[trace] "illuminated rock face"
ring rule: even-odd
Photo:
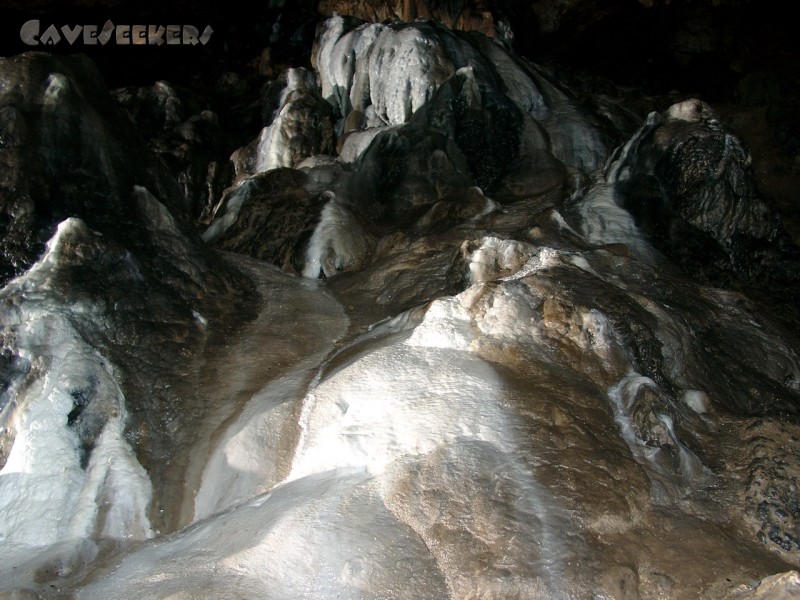
[[[184,194],[141,144],[85,61],[32,55],[3,61],[2,111],[6,161],[28,169],[5,180],[1,199],[8,208],[7,280],[0,294],[2,357],[0,512],[0,590],[89,598],[588,598],[778,597],[796,587],[799,543],[797,501],[800,378],[795,251],[757,195],[741,144],[696,100],[652,113],[635,132],[623,107],[582,102],[552,75],[486,38],[427,23],[377,25],[335,16],[323,25],[314,51],[316,72],[289,70],[264,92],[266,131],[233,155],[237,176],[199,237],[191,230]],[[713,239],[728,263],[696,253],[691,258],[728,275],[728,288],[708,286],[709,271],[691,271],[676,249],[695,234]],[[117,93],[135,119],[136,101]]]
[[[711,107],[696,98],[672,105],[664,114],[652,113],[641,128],[611,159],[605,173],[606,179],[620,195],[620,204],[630,211],[642,230],[646,231],[656,246],[694,276],[715,284],[730,286],[732,281],[781,287],[798,280],[798,272],[791,264],[796,251],[776,216],[757,194],[751,166],[751,157],[732,133],[724,128]]]
[[[71,571],[71,560],[83,561],[98,551],[87,541],[95,538],[144,539],[163,527],[156,497],[173,485],[166,478],[154,482],[147,470],[157,463],[168,469],[172,457],[188,451],[187,445],[167,432],[181,422],[180,408],[171,404],[169,368],[150,363],[148,356],[190,355],[206,336],[205,326],[213,314],[224,314],[219,297],[246,298],[253,287],[246,278],[225,268],[219,257],[208,251],[187,223],[188,212],[176,183],[135,134],[132,125],[100,81],[97,71],[86,58],[61,59],[41,53],[2,59],[3,163],[9,166],[0,188],[0,201],[5,219],[2,253],[4,274],[2,439],[4,540],[18,565],[32,558],[30,547],[64,547],[64,571]],[[51,557],[34,564],[39,570]]]

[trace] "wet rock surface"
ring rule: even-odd
[[[232,74],[224,79],[244,103],[236,122],[252,131],[225,131],[229,119],[212,100],[165,82],[107,92],[88,59],[29,54],[0,62],[4,174],[0,197],[8,225],[2,243],[6,280],[0,295],[1,335],[0,542],[5,551],[0,593],[82,598],[187,596],[459,598],[783,598],[797,588],[800,369],[797,302],[797,249],[758,187],[747,150],[709,105],[689,97],[642,111],[643,98],[588,96],[596,80],[583,87],[510,51],[508,37],[481,34],[496,5],[457,1],[424,8],[441,21],[373,23],[336,15],[319,26],[310,64],[276,73],[259,65],[264,84]],[[389,9],[415,15],[424,3],[349,3],[371,20]],[[585,3],[536,3],[541,19],[552,12],[553,32]],[[705,52],[704,37],[690,28],[682,48]]]
[[[623,199],[622,203],[634,216],[639,227],[647,232],[657,247],[676,261],[690,274],[710,283],[726,287],[737,284],[779,288],[796,284],[798,277],[794,267],[797,249],[782,226],[778,214],[758,197],[749,154],[731,132],[722,126],[710,106],[695,98],[675,105],[661,115],[651,114],[646,124],[628,144],[637,159],[630,163],[623,148],[619,157],[613,157],[606,171],[606,179],[616,184]]]
[[[12,134],[2,150],[8,168],[1,197],[8,224],[3,238],[6,285],[3,292],[4,314],[2,340],[11,366],[6,391],[14,393],[3,406],[3,456],[6,467],[31,458],[15,458],[13,446],[26,444],[24,426],[15,426],[30,397],[43,384],[53,398],[62,398],[67,439],[78,448],[75,477],[92,479],[92,471],[108,450],[110,424],[119,422],[119,443],[130,444],[144,464],[165,466],[180,452],[181,443],[169,433],[188,414],[175,404],[170,388],[177,375],[155,357],[163,356],[188,357],[206,341],[204,320],[225,313],[228,302],[241,303],[252,290],[252,284],[205,247],[189,223],[189,210],[175,180],[156,156],[148,151],[88,60],[32,54],[2,60],[4,114],[15,115]],[[72,376],[57,365],[64,359],[72,360]],[[158,516],[159,507],[146,501],[144,511]],[[175,489],[168,479],[154,484],[160,490]],[[96,502],[102,502],[102,493],[121,494],[121,490],[103,492],[100,484]],[[110,511],[118,510],[115,499],[106,499]],[[61,499],[68,507],[74,498]]]

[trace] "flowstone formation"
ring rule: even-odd
[[[89,62],[34,54],[4,60],[1,113],[5,160],[25,167],[2,190],[8,226],[3,248],[8,279],[2,291],[4,371],[0,541],[8,551],[0,590],[47,598],[691,598],[782,598],[797,590],[800,544],[797,481],[800,474],[798,252],[771,206],[759,196],[747,150],[707,103],[690,97],[645,114],[609,96],[588,97],[547,69],[512,53],[506,39],[428,21],[371,23],[338,14],[319,25],[310,66],[294,66],[268,82],[256,107],[261,123],[224,166],[206,140],[220,140],[217,115],[167,84],[109,92],[97,84]],[[146,126],[149,145],[134,135],[121,109]],[[43,143],[59,134],[72,145]]]

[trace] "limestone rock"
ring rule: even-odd
[[[694,99],[675,104],[662,114],[652,113],[639,131],[611,159],[606,171],[606,179],[615,185],[622,197],[621,204],[633,214],[639,227],[647,233],[655,246],[673,259],[692,275],[719,285],[786,285],[798,279],[799,275],[791,264],[798,250],[781,226],[778,215],[759,197],[748,153],[737,138],[721,124],[710,106]]]

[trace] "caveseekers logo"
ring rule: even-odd
[[[34,19],[23,24],[20,30],[20,39],[29,46],[53,46],[63,42],[73,45],[79,43],[86,45],[105,45],[112,42],[118,45],[151,45],[155,46],[168,45],[204,45],[208,43],[213,32],[212,26],[206,26],[202,32],[192,25],[116,25],[109,19],[101,28],[97,25],[63,25],[58,27],[52,23],[43,30],[40,20]]]

